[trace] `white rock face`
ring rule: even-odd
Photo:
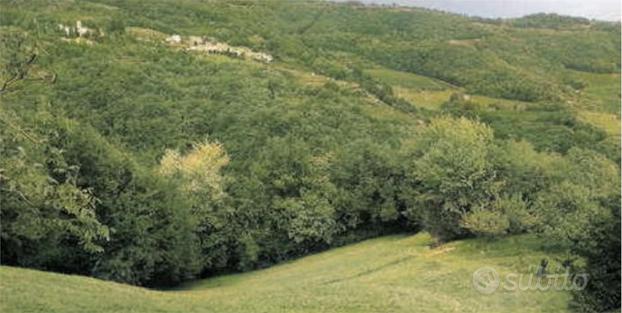
[[[180,35],[175,34],[171,36],[170,36],[165,39],[166,41],[167,42],[171,44],[180,44],[182,40]]]
[[[86,27],[83,27],[81,21],[78,20],[76,23],[76,31],[79,37],[84,37],[88,35],[93,33],[93,30],[90,29]]]
[[[64,31],[66,37],[71,37],[72,35],[76,35],[79,37],[86,37],[90,35],[96,34],[95,30],[91,29],[87,27],[83,26],[80,20],[78,20],[75,27],[67,26],[69,25],[58,24],[59,29],[63,31]]]

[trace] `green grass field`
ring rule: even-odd
[[[399,86],[405,88],[410,88],[422,90],[435,90],[437,91],[455,87],[445,82],[425,76],[406,72],[397,71],[381,67],[370,69],[364,71],[368,74],[372,76],[372,77],[392,86]]]
[[[602,74],[573,71],[568,71],[569,76],[584,82],[587,86],[579,93],[578,100],[578,106],[583,109],[600,112],[609,113],[620,116],[620,89],[621,79],[619,73],[612,73]]]
[[[423,312],[565,312],[569,294],[561,291],[497,291],[491,294],[483,294],[472,288],[472,272],[483,266],[493,267],[502,276],[506,273],[530,273],[541,258],[546,257],[554,265],[556,255],[544,252],[543,242],[531,236],[515,236],[493,241],[479,239],[458,241],[430,249],[431,237],[425,233],[412,236],[391,236],[374,239],[313,255],[266,269],[241,274],[227,275],[194,282],[169,291],[156,291],[84,277],[56,274],[10,267],[0,267],[0,311],[5,313],[16,312],[222,312]]]

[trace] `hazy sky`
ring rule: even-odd
[[[620,0],[360,0],[361,2],[368,3],[390,4],[395,3],[400,5],[424,7],[452,12],[491,18],[502,17],[518,17],[539,12],[554,13],[565,15],[578,16],[594,19],[614,21],[620,21],[621,7]]]

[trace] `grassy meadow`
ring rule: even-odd
[[[432,239],[427,233],[382,237],[308,256],[266,269],[239,274],[226,275],[190,282],[173,290],[157,291],[79,276],[56,274],[4,266],[0,268],[0,311],[6,313],[53,312],[137,312],[223,312],[395,312],[565,312],[570,295],[563,291],[497,291],[491,294],[481,294],[472,287],[472,272],[483,266],[493,267],[501,276],[507,273],[529,274],[543,257],[551,260],[551,266],[556,266],[557,253],[544,252],[546,242],[529,235],[515,236],[489,241],[482,239],[463,240],[431,248]]]

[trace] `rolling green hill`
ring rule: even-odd
[[[511,272],[529,274],[543,257],[551,259],[551,266],[557,266],[553,258],[559,255],[543,252],[543,242],[528,236],[517,236],[494,241],[476,240],[458,241],[430,249],[431,238],[426,233],[413,236],[397,236],[383,237],[309,256],[267,269],[240,274],[228,275],[192,282],[172,291],[154,291],[90,278],[49,273],[10,267],[0,267],[0,310],[5,313],[56,312],[70,313],[75,312],[215,312],[344,312],[522,312],[565,312],[569,294],[564,291],[500,291],[490,294],[479,293],[472,286],[472,272],[483,266],[493,267],[502,275]]]

